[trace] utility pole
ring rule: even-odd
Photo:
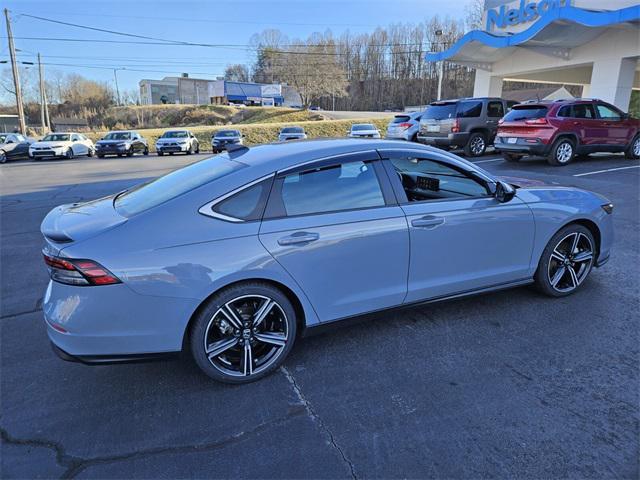
[[[441,60],[439,63],[438,85],[437,96],[437,101],[441,100],[442,94],[442,85],[444,69],[444,60]],[[438,29],[435,33],[435,34],[439,41],[443,34],[442,30]],[[440,43],[442,42],[437,42]]]
[[[12,66],[14,84],[19,124],[19,129],[21,134],[26,135],[26,127],[23,104],[22,101],[22,94],[20,84],[19,73],[17,65],[15,49],[11,27],[9,13],[8,9],[5,7],[4,12],[5,16],[9,49]]]
[[[40,110],[42,134],[46,134],[46,125],[47,127],[46,118],[46,100],[44,84],[44,79],[43,70],[40,53],[38,53],[37,56],[38,60],[39,76],[40,98],[41,107]]]
[[[113,68],[115,69],[113,69],[114,74],[116,90],[117,94],[117,105],[120,106],[121,104],[120,94],[118,85],[117,72],[118,69]]]

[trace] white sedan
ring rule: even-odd
[[[348,136],[352,138],[381,138],[379,130],[372,124],[353,124],[349,132],[348,131]]]
[[[93,156],[95,152],[95,148],[93,142],[81,133],[68,132],[70,133],[51,133],[47,135],[41,140],[30,145],[29,150],[29,157],[34,159],[45,158],[58,158],[63,157],[69,159],[79,156],[85,155],[89,157]]]

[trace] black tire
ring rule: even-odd
[[[575,292],[583,285],[591,270],[595,261],[597,252],[597,246],[591,231],[582,225],[576,224],[570,224],[558,231],[549,241],[542,254],[534,277],[536,288],[541,292],[549,296],[558,297],[566,296]],[[588,262],[582,261],[564,266],[563,262],[556,256],[555,251],[564,254],[567,245],[571,249],[572,235],[578,235],[580,240],[579,247],[582,248],[589,243],[591,250],[591,258]],[[569,288],[574,282],[574,277],[568,269],[574,270],[578,284],[573,288],[564,291],[560,287],[566,283]],[[562,265],[565,270],[554,287],[553,283],[556,274],[560,275]],[[570,258],[577,259],[576,252],[570,251]],[[579,253],[585,254],[586,250]],[[562,247],[558,244],[565,245]]]
[[[103,154],[97,154],[97,157],[101,159],[105,157],[104,156]]]
[[[522,157],[522,155],[509,153],[503,152],[502,155],[503,159],[509,162],[518,162]]]
[[[143,151],[143,155],[145,156],[149,155],[149,151],[148,147],[145,147]]]
[[[161,151],[157,151],[157,155],[159,156],[163,156],[165,154]]]
[[[169,154],[171,157],[174,153],[175,152],[169,152]]]
[[[487,144],[487,140],[484,134],[480,132],[473,132],[470,136],[467,142],[464,147],[464,152],[465,156],[472,157],[477,157],[482,156],[486,152]]]
[[[625,157],[628,159],[640,159],[640,134],[637,134],[630,143],[625,152]]]
[[[185,153],[187,154],[185,155],[191,155],[193,152],[193,145],[191,144],[188,149]]]
[[[1,150],[0,151],[0,164],[3,164],[7,162],[7,157],[5,152]]]
[[[134,151],[132,147],[131,147],[127,150],[126,155],[128,157],[132,157],[134,155]]]
[[[65,158],[69,160],[74,158],[74,154],[72,148],[70,148],[66,151],[65,156]]]
[[[89,148],[87,153],[87,157],[91,158],[92,157],[93,157],[95,153],[93,149],[91,148]]]
[[[261,282],[247,282],[228,287],[213,295],[193,320],[189,333],[189,344],[194,361],[206,375],[218,381],[235,384],[248,383],[264,377],[279,367],[293,347],[296,337],[297,324],[295,310],[287,297],[278,289],[269,284]],[[265,303],[259,303],[268,299],[274,303],[261,324],[263,331],[259,327],[251,328],[255,315]],[[276,346],[269,342],[263,342],[256,337],[267,333],[282,335],[284,345]],[[206,352],[207,345],[223,344],[225,342],[230,342],[223,351],[214,356]],[[239,329],[234,328],[232,318],[221,311],[229,305],[232,306],[236,318],[241,324]],[[248,349],[250,355],[249,370],[246,361]],[[270,327],[284,331],[273,332]],[[238,363],[236,372],[234,361]],[[255,369],[256,373],[246,373]]]
[[[564,137],[555,141],[547,158],[547,162],[551,165],[556,166],[564,166],[569,164],[573,159],[576,152],[574,139]]]
[[[199,154],[200,152],[199,143],[196,147],[195,154]]]

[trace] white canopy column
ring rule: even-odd
[[[614,57],[602,57],[598,58],[594,61],[589,91],[588,96],[608,102],[626,111],[628,107],[630,100],[631,91],[634,85],[634,80],[638,63],[636,58],[621,58],[613,56]]]

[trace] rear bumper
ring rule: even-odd
[[[58,347],[55,343],[51,342],[51,346],[54,353],[62,360],[77,363],[81,363],[87,365],[108,365],[113,364],[136,363],[172,359],[178,357],[180,352],[170,352],[147,354],[110,356],[106,355],[92,355],[80,356],[72,355]]]
[[[43,305],[44,320],[49,338],[54,345],[69,356],[101,360],[128,357],[180,351],[188,322],[198,303],[193,299],[140,295],[124,284],[90,287],[77,287],[50,281],[45,294]]]
[[[466,144],[469,138],[469,134],[465,132],[455,133],[450,133],[446,136],[431,136],[427,133],[419,132],[417,138],[419,142],[427,145],[436,146],[445,146],[449,147],[456,146],[462,146]]]
[[[550,143],[544,143],[542,139],[538,138],[530,138],[526,137],[522,138],[518,137],[516,143],[507,143],[506,138],[511,138],[507,136],[496,136],[494,143],[495,150],[499,152],[529,155],[536,155],[545,156],[549,153],[550,147]]]

